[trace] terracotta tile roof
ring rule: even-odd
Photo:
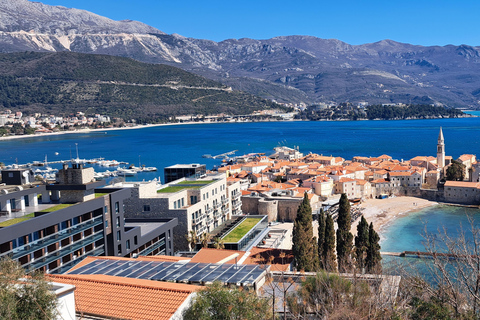
[[[137,260],[146,261],[160,261],[171,262],[186,261],[192,259],[190,258],[174,256],[157,255],[155,256],[139,256],[135,259]]]
[[[480,189],[480,183],[478,182],[457,181],[446,181],[445,183],[445,187],[458,187],[471,188],[475,188]]]
[[[465,154],[461,155],[458,159],[462,161],[462,162],[469,161],[473,160],[475,157],[475,155],[469,154]]]
[[[189,261],[192,263],[229,263],[233,264],[237,261],[238,262],[246,253],[245,251],[241,251],[221,249],[203,248]]]
[[[372,181],[370,182],[375,184],[378,183],[385,183],[389,182],[384,179],[377,179]]]
[[[391,172],[390,171],[389,176],[393,177],[398,176],[411,176],[412,174],[412,172]]]
[[[265,248],[253,247],[250,251],[250,255],[245,259],[244,264],[265,264],[271,266],[271,271],[288,271],[293,260],[293,254],[291,250],[274,249],[270,248]],[[280,256],[284,253],[285,255],[282,259]]]
[[[379,156],[378,159],[384,159],[388,160],[392,159],[392,157],[384,154],[384,155]]]
[[[370,182],[368,182],[368,181],[360,179],[355,179],[357,185],[365,185]]]
[[[353,182],[357,181],[355,179],[347,178],[340,178],[339,182],[343,183],[346,182]]]
[[[80,314],[94,315],[101,317],[119,319],[130,319],[147,320],[154,319],[165,320],[170,319],[179,307],[183,304],[190,294],[202,287],[190,285],[120,277],[101,275],[70,275],[47,275],[47,278],[56,282],[70,284],[76,286],[75,297],[76,312]]]

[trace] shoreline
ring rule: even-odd
[[[404,217],[413,212],[429,207],[439,205],[439,203],[425,199],[407,196],[402,196],[400,197],[396,197],[384,199],[369,199],[360,204],[358,208],[363,208],[363,215],[369,224],[373,223],[375,229],[381,238],[383,238],[385,234],[385,229],[399,217]],[[360,219],[358,219],[351,225],[351,232],[354,236],[358,233],[356,229]]]
[[[109,131],[120,130],[125,130],[142,129],[152,127],[168,126],[181,125],[204,124],[223,123],[233,123],[256,122],[301,122],[303,121],[308,122],[312,120],[293,119],[291,120],[284,120],[280,121],[276,120],[264,121],[242,121],[226,122],[228,121],[220,122],[196,122],[194,121],[175,123],[147,124],[148,125],[138,125],[130,127],[120,127],[106,128],[90,129],[88,128],[84,129],[61,131],[57,132],[36,134],[20,135],[6,136],[0,137],[0,142],[3,141],[40,137],[69,134],[80,134],[85,133]],[[401,119],[365,119],[360,119],[355,120],[345,119],[338,119],[334,120],[328,119],[324,119],[316,120],[317,122],[328,121],[400,121],[405,120],[409,121],[414,120],[426,120],[421,118]],[[468,118],[477,117],[479,116],[467,114],[457,118]],[[432,120],[437,119],[441,119],[440,117],[438,118],[427,118]]]
[[[6,141],[10,140],[31,138],[42,137],[54,136],[68,134],[81,134],[95,132],[100,132],[120,130],[126,130],[141,129],[153,127],[166,126],[180,125],[203,124],[209,124],[212,122],[183,122],[181,123],[168,123],[158,124],[138,125],[130,127],[117,127],[109,128],[87,129],[83,129],[63,131],[48,133],[35,134],[23,135],[17,135],[2,137],[0,137],[0,141]]]

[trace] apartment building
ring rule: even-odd
[[[7,185],[1,189],[7,191],[6,195],[14,199],[10,204],[20,201],[23,205],[12,210],[3,212],[0,218],[0,257],[9,256],[20,262],[23,267],[32,270],[41,270],[48,273],[61,273],[69,269],[88,255],[99,256],[106,255],[128,257],[140,254],[173,254],[173,228],[177,223],[176,218],[138,221],[124,219],[124,201],[131,196],[130,189],[108,188],[101,189],[103,182],[93,181],[93,169],[75,163],[69,168],[66,164],[57,175],[57,183],[48,185],[40,185],[34,188],[30,185],[15,186]],[[28,206],[22,193],[27,190],[31,193],[42,193],[41,202],[28,201]]]
[[[220,227],[234,215],[241,215],[241,194],[239,182],[227,182],[226,174],[207,174],[203,179],[183,178],[164,185],[159,185],[155,182],[122,183],[120,187],[130,188],[133,196],[124,203],[127,217],[140,219],[145,218],[173,217],[178,219],[178,225],[174,231],[174,242],[177,250],[188,250],[187,238],[193,230],[197,236],[211,232],[215,229]]]

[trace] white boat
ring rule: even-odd
[[[142,171],[147,172],[152,172],[157,171],[157,168],[155,167],[144,167],[143,166]]]
[[[135,176],[137,172],[134,170],[122,168],[118,168],[117,171],[117,175],[120,176]]]

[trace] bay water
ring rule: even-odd
[[[298,146],[301,152],[311,152],[326,155],[332,155],[350,159],[354,156],[376,156],[387,154],[396,159],[410,159],[416,156],[436,156],[436,147],[439,130],[442,126],[445,139],[446,153],[455,159],[462,154],[479,154],[480,144],[480,118],[378,121],[261,122],[195,124],[159,126],[125,130],[97,131],[87,133],[33,136],[20,139],[0,141],[0,161],[9,164],[43,161],[47,155],[48,161],[68,160],[76,157],[77,147],[80,159],[102,158],[158,167],[159,172],[141,173],[127,180],[150,180],[159,177],[163,182],[163,168],[178,163],[205,163],[209,169],[221,161],[201,157],[205,154],[216,155],[235,150],[237,155],[255,152],[272,153],[275,146],[284,145],[291,147]],[[441,206],[428,208],[398,219],[382,232],[382,251],[400,252],[407,250],[423,250],[421,234],[426,221],[429,229],[436,230],[445,226],[452,232],[458,229],[460,223],[465,226],[465,209],[474,216],[478,214],[478,209],[469,209]]]

